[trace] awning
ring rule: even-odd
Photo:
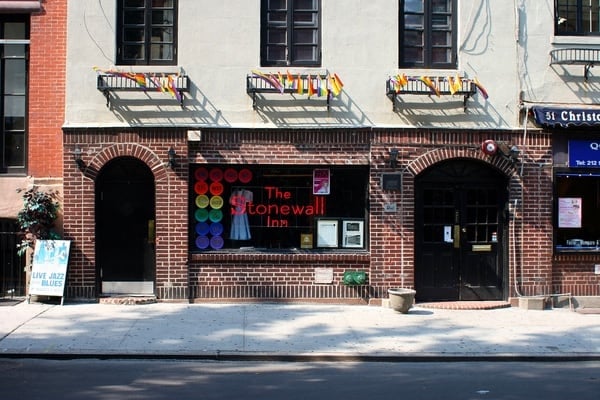
[[[571,127],[592,126],[596,126],[600,127],[600,107],[581,107],[559,106],[534,106],[532,109],[534,113],[535,120],[537,124],[548,127]]]
[[[27,13],[36,12],[41,10],[41,0],[0,0],[0,13]]]

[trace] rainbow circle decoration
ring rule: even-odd
[[[209,247],[210,243],[210,241],[208,237],[206,236],[198,236],[195,241],[196,247],[200,249],[205,249]]]
[[[222,234],[224,229],[222,224],[218,222],[216,222],[210,224],[209,229],[210,234],[214,236],[218,236]]]
[[[249,183],[252,179],[252,172],[248,169],[243,169],[239,171],[238,175],[238,179],[243,183]]]
[[[209,176],[211,180],[217,182],[222,180],[223,178],[223,171],[219,168],[214,168],[210,170],[209,175]]]
[[[197,181],[204,181],[208,178],[209,174],[208,170],[204,167],[200,167],[195,170],[194,175]]]
[[[210,230],[210,227],[208,223],[204,222],[199,222],[201,223],[197,223],[195,227],[195,230],[197,234],[203,236],[208,234]]]
[[[226,182],[230,183],[234,183],[238,178],[238,174],[236,170],[232,168],[227,168],[224,172],[224,178]]]
[[[196,197],[195,203],[198,208],[206,208],[209,204],[209,200],[208,196],[204,195],[200,195]]]
[[[213,195],[220,195],[223,193],[224,189],[224,187],[222,183],[220,182],[214,182],[210,184],[210,193]]]
[[[206,194],[209,188],[207,183],[204,181],[199,181],[195,183],[194,188],[195,193],[199,195]]]
[[[200,208],[196,210],[194,214],[195,218],[198,222],[204,222],[208,220],[209,213],[207,209],[205,208]]]
[[[212,207],[214,209],[221,209],[224,203],[224,201],[222,197],[220,196],[213,196],[212,198],[211,196],[209,203],[211,208]]]
[[[224,241],[222,237],[220,236],[213,236],[210,240],[210,246],[214,249],[220,249],[223,247]]]
[[[214,209],[209,211],[209,218],[211,222],[219,222],[222,220],[223,216],[223,214],[221,210],[219,209]]]

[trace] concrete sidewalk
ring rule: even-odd
[[[297,304],[185,304],[159,303],[133,306],[100,304],[71,304],[59,305],[23,302],[17,305],[0,307],[0,357],[155,357],[228,359],[383,359],[489,359],[600,359],[600,314],[581,314],[565,309],[531,311],[515,308],[488,310],[450,310],[413,307],[408,314],[400,314],[388,308],[370,306]]]

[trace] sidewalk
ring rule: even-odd
[[[517,308],[507,308],[492,310],[450,310],[413,307],[408,314],[401,314],[384,307],[304,304],[183,304],[159,303],[133,306],[100,304],[71,304],[59,305],[23,302],[16,305],[0,307],[0,357],[154,357],[228,359],[306,359],[321,360],[347,359],[384,360],[420,358],[443,359],[600,359],[600,314],[581,314],[565,309],[530,311]]]

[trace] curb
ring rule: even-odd
[[[0,353],[0,359],[34,359],[57,360],[93,359],[104,360],[167,360],[190,361],[242,361],[289,362],[387,362],[392,363],[413,362],[559,362],[579,362],[600,361],[600,353],[530,354],[464,354],[458,353],[428,354],[337,354],[326,353],[304,354],[272,353],[232,353],[228,352],[200,353],[74,353]]]

